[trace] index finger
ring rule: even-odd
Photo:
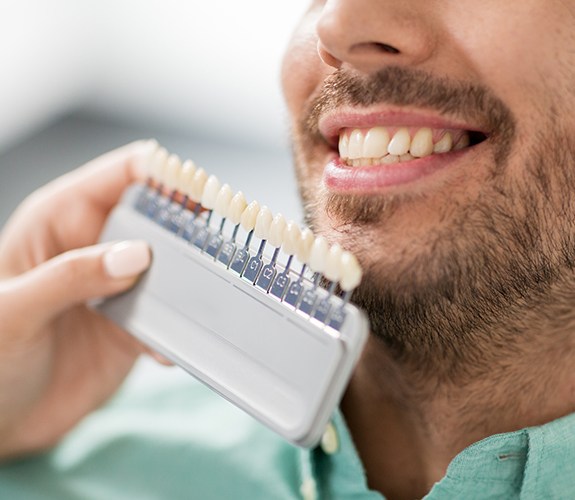
[[[107,215],[119,200],[124,190],[131,184],[139,180],[143,181],[147,165],[152,154],[158,149],[156,141],[138,141],[105,154],[77,169],[51,182],[35,193],[28,210],[24,210],[25,221],[37,228],[36,238],[41,239],[46,251],[44,258],[50,258],[64,251],[94,244],[102,228]]]
[[[91,161],[79,168],[45,186],[48,195],[59,195],[63,201],[70,199],[77,201],[79,198],[105,212],[109,211],[118,200],[125,188],[130,184],[136,181],[143,181],[146,175],[146,167],[152,154],[158,149],[157,141],[151,140],[149,141],[137,141],[107,153]]]

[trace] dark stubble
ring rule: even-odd
[[[521,180],[507,172],[516,141],[516,122],[507,107],[486,89],[475,85],[433,78],[421,72],[392,67],[369,77],[358,77],[339,70],[326,81],[321,93],[310,102],[306,114],[295,129],[295,153],[301,192],[309,225],[322,232],[326,229],[316,227],[319,213],[325,210],[336,227],[337,238],[358,253],[364,267],[364,279],[354,295],[354,301],[368,313],[373,334],[385,344],[397,361],[411,365],[426,376],[464,382],[466,376],[475,378],[518,353],[529,335],[536,337],[554,326],[560,329],[571,317],[573,290],[572,277],[575,260],[574,199],[575,178],[574,143],[553,117],[553,102],[549,102],[549,112],[541,116],[541,127],[530,143],[522,145],[526,160]],[[429,108],[480,126],[489,133],[493,161],[487,176],[489,181],[481,196],[466,205],[450,206],[448,202],[441,217],[450,222],[440,230],[427,235],[417,252],[390,266],[370,257],[388,244],[386,228],[393,224],[394,212],[410,199],[373,196],[332,195],[318,200],[316,186],[310,184],[306,169],[312,158],[313,145],[322,141],[317,126],[319,116],[342,105],[369,106],[377,103]]]

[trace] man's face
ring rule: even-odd
[[[297,173],[309,223],[315,231],[357,253],[367,275],[355,299],[368,310],[374,331],[400,354],[420,348],[423,338],[431,347],[426,354],[445,355],[496,330],[499,335],[523,328],[527,317],[542,306],[561,279],[569,281],[575,259],[575,23],[575,4],[559,0],[447,1],[326,0],[313,2],[295,34],[284,61],[283,84],[292,122]]]

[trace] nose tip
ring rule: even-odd
[[[368,73],[377,71],[388,65],[418,65],[430,57],[434,49],[434,36],[432,27],[423,12],[419,14],[414,7],[408,11],[398,6],[398,2],[385,2],[370,0],[333,0],[325,5],[316,27],[319,40],[318,45],[318,54],[324,63],[335,68],[348,65],[362,72]]]

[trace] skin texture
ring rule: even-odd
[[[453,457],[468,445],[491,434],[541,424],[574,411],[574,323],[575,207],[572,194],[575,187],[574,95],[575,70],[574,5],[559,1],[500,2],[442,1],[329,0],[313,2],[294,35],[284,61],[283,84],[291,119],[297,172],[307,217],[314,231],[358,254],[366,275],[354,298],[370,315],[373,334],[342,405],[367,471],[369,484],[392,498],[422,497],[441,478]],[[461,124],[463,129],[481,131],[488,139],[460,154],[449,166],[423,178],[401,185],[348,192],[331,191],[324,182],[324,169],[337,150],[320,133],[319,122],[330,114],[349,111],[394,113],[408,112]]]
[[[127,334],[87,307],[85,300],[118,293],[132,286],[149,261],[144,258],[139,270],[132,267],[128,276],[114,278],[107,273],[104,262],[105,254],[115,247],[109,244],[94,246],[108,213],[118,200],[125,187],[139,177],[138,166],[152,145],[148,143],[134,143],[94,160],[85,166],[49,184],[26,199],[3,229],[0,242],[0,460],[40,451],[54,444],[85,415],[99,406],[115,391],[128,373],[137,357],[144,349]]]

